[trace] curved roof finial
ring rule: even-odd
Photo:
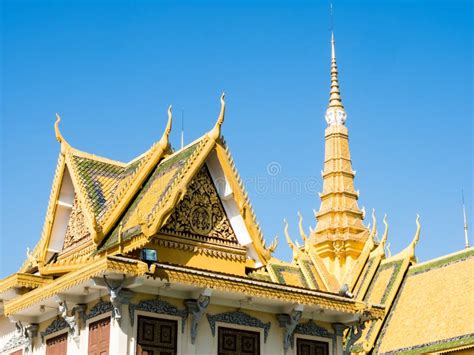
[[[415,247],[419,240],[420,234],[421,229],[420,218],[419,214],[417,214],[416,223],[417,227],[414,238],[413,239],[411,243],[413,246],[414,247]]]
[[[59,128],[59,124],[61,120],[60,114],[56,113],[56,120],[54,124],[55,135],[57,140],[61,145],[61,153],[65,153],[63,149],[70,145],[68,143],[65,139],[61,133]]]
[[[303,218],[300,212],[298,210],[299,224],[299,229],[301,237],[305,243],[307,243],[306,242],[308,238],[305,232],[304,233],[303,222]]]
[[[384,222],[385,228],[384,233],[380,242],[382,244],[384,244],[386,241],[388,237],[388,229],[387,214],[385,214],[383,220],[383,224]]]
[[[288,244],[293,251],[297,250],[296,249],[295,245],[291,239],[291,238],[288,231],[289,226],[287,220],[285,219],[283,220],[285,225],[284,229],[284,233],[286,238],[286,240]]]
[[[377,232],[376,224],[377,225],[376,219],[375,208],[373,208],[372,211],[372,218],[373,224],[372,229],[371,229],[369,238],[371,238],[375,240]]]
[[[56,113],[56,120],[54,124],[55,134],[56,138],[59,143],[62,143],[64,140],[59,128],[59,124],[61,120],[60,114]]]
[[[168,147],[169,143],[169,137],[172,127],[172,105],[169,105],[168,110],[168,119],[166,127],[160,140],[158,144],[162,150],[164,150]]]
[[[408,254],[412,260],[415,258],[415,248],[419,240],[421,228],[420,219],[420,217],[417,213],[416,224],[417,226],[415,234],[412,240],[408,246],[402,253],[402,255],[407,255],[408,252]]]
[[[222,93],[220,100],[221,102],[221,109],[218,118],[214,127],[209,133],[210,138],[214,140],[216,140],[220,137],[221,133],[221,127],[224,121],[225,115],[225,93]]]

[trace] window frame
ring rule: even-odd
[[[242,330],[252,332],[258,333],[260,338],[260,353],[261,355],[265,354],[264,330],[262,328],[243,325],[229,323],[223,322],[216,322],[216,332],[214,338],[212,355],[217,355],[219,346],[219,328],[226,328],[238,330]]]
[[[106,318],[110,318],[109,335],[109,345],[108,354],[111,354],[111,339],[113,323],[114,321],[112,311],[108,311],[86,320],[85,324],[84,335],[84,342],[81,344],[84,344],[86,351],[85,353],[88,354],[89,352],[89,328],[90,324],[104,319]]]
[[[165,319],[170,320],[177,321],[177,355],[183,355],[182,350],[182,341],[186,338],[182,336],[186,334],[187,328],[184,334],[181,330],[183,324],[181,316],[176,316],[164,314],[145,311],[137,310],[134,315],[133,324],[131,331],[132,336],[129,342],[129,354],[137,355],[138,331],[138,317],[141,316],[158,319]]]
[[[308,335],[296,333],[294,335],[294,345],[292,353],[294,355],[298,355],[297,352],[297,341],[298,339],[302,339],[314,341],[327,343],[328,345],[328,351],[329,355],[334,354],[333,349],[333,343],[332,339],[325,337],[309,335]]]

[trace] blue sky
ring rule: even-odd
[[[193,140],[212,128],[218,113],[220,92],[227,92],[227,113],[223,131],[242,176],[267,239],[281,235],[277,256],[288,260],[291,253],[283,238],[283,217],[288,218],[292,235],[297,238],[297,210],[302,211],[306,227],[316,225],[311,210],[320,206],[316,191],[320,191],[325,127],[324,115],[329,93],[330,40],[328,1],[274,1],[174,2],[152,1],[2,1],[1,152],[1,217],[0,278],[17,270],[23,261],[27,247],[33,248],[40,236],[59,148],[53,133],[54,113],[62,114],[61,131],[75,148],[126,162],[141,153],[160,137],[165,124],[167,105],[174,104],[176,121],[171,140],[178,147],[181,109],[185,111],[185,142]],[[422,235],[416,254],[422,261],[464,248],[461,191],[465,193],[468,215],[473,225],[473,91],[473,46],[472,3],[468,1],[346,1],[335,1],[335,28],[342,97],[347,110],[353,166],[357,171],[356,186],[360,191],[360,206],[377,210],[379,217],[389,214],[391,252],[403,250],[414,234],[416,212],[422,216]],[[293,193],[279,186],[287,180],[317,187]],[[268,175],[267,166],[275,161],[280,169],[277,175]]]

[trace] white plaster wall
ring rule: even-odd
[[[137,322],[136,317],[141,314],[148,316],[163,318],[169,318],[178,320],[178,355],[217,355],[218,327],[222,326],[259,332],[261,336],[261,355],[283,355],[283,329],[279,327],[275,314],[244,309],[240,310],[265,323],[270,322],[271,326],[266,343],[264,342],[263,329],[222,323],[216,323],[216,333],[213,337],[206,313],[202,317],[198,326],[198,334],[195,345],[191,344],[190,328],[191,324],[191,315],[186,321],[184,333],[181,332],[181,318],[168,315],[164,315],[140,311],[136,311],[134,325],[132,326],[129,319],[128,308],[125,304],[122,308],[122,319],[120,323],[111,319],[110,354],[132,355],[136,354],[136,342]],[[98,316],[87,321],[82,330],[79,337],[76,341],[72,336],[68,336],[68,354],[87,355],[88,339],[88,327],[91,322],[110,316],[110,312]],[[33,354],[46,354],[46,340],[65,332],[65,330],[47,336],[42,344],[40,333],[54,320],[54,317],[39,324],[39,331],[35,343]],[[6,318],[0,315],[0,349],[15,332],[15,325]],[[205,312],[212,315],[220,313],[237,311],[237,308],[212,304],[212,295],[211,303]],[[168,302],[182,310],[185,309],[183,299],[160,297],[164,301]],[[136,294],[132,300],[133,303],[137,303],[141,300],[156,299],[155,295]],[[300,337],[329,342],[330,354],[333,346],[332,341],[328,339],[297,335]],[[99,301],[97,300],[88,304],[86,314]],[[289,349],[288,355],[296,354],[296,350]],[[322,326],[329,328],[327,324],[317,322]],[[304,318],[301,322],[307,322]]]

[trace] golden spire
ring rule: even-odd
[[[347,115],[344,109],[342,102],[339,85],[337,64],[336,59],[335,45],[334,32],[331,32],[331,79],[330,96],[328,106],[326,113],[326,120],[329,126],[340,124],[344,125]]]
[[[325,130],[325,150],[324,165],[322,173],[323,185],[322,191],[319,196],[321,201],[319,210],[316,214],[317,223],[316,228],[311,233],[310,242],[318,255],[339,281],[343,280],[345,276],[354,266],[366,243],[369,238],[374,238],[376,231],[376,221],[371,232],[363,223],[364,213],[358,206],[359,193],[355,190],[354,183],[355,172],[352,167],[349,143],[348,129],[345,125],[346,115],[340,94],[336,59],[334,33],[331,34],[331,86],[329,102],[325,117],[328,125]]]

